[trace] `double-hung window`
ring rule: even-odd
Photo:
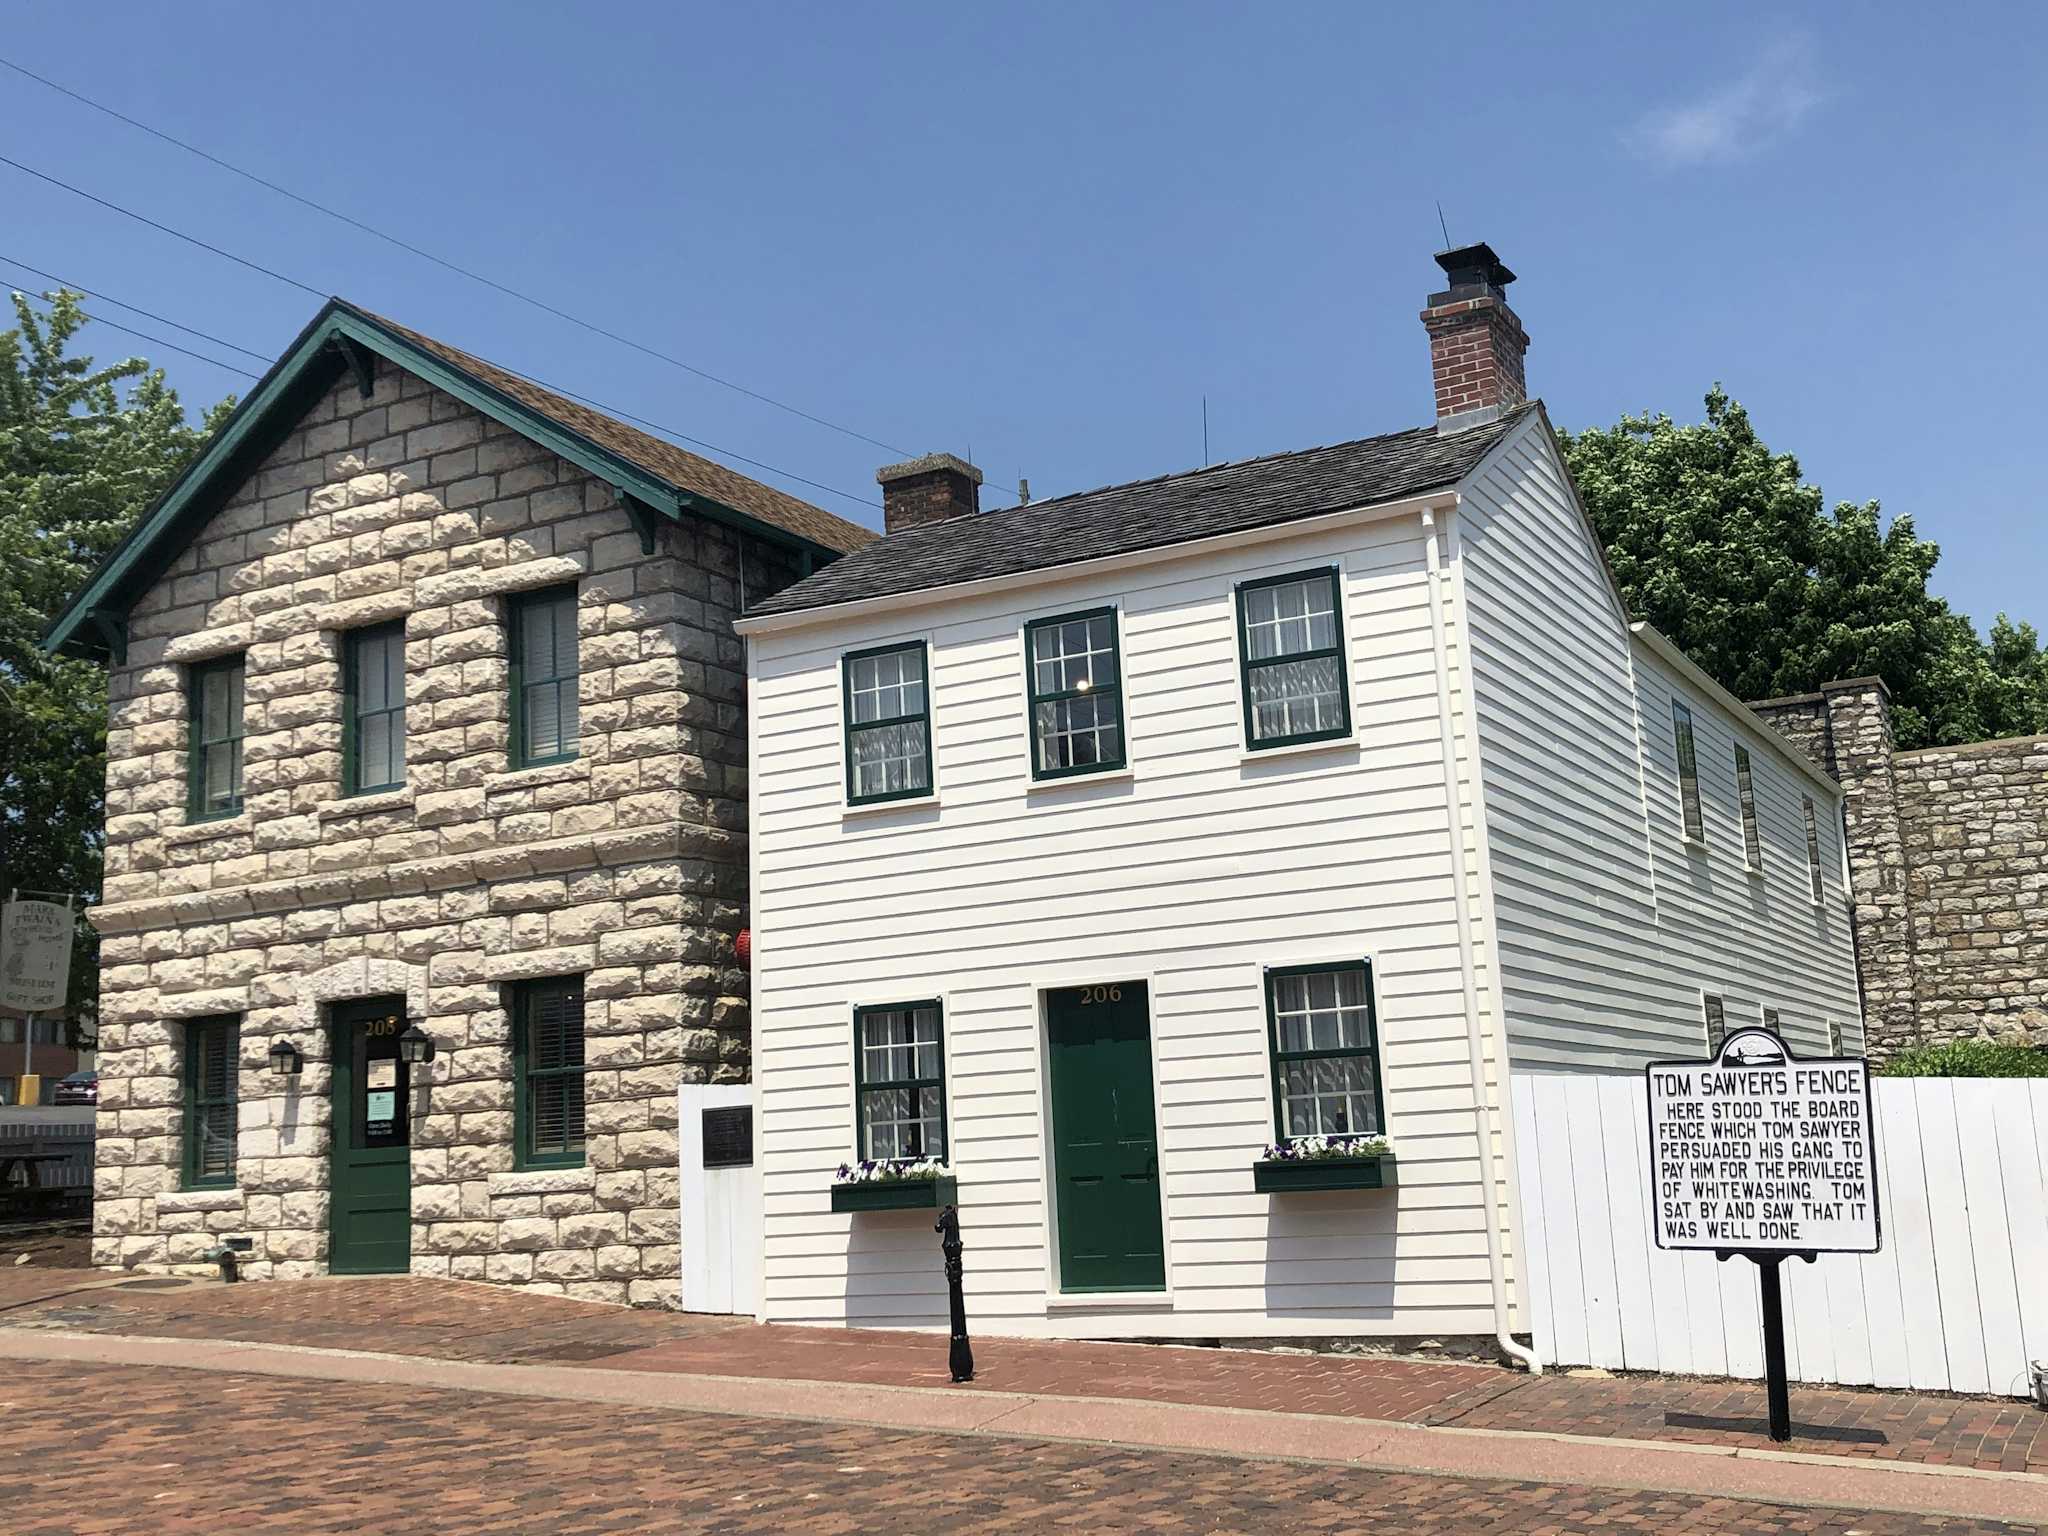
[[[571,977],[516,983],[513,994],[515,1155],[521,1168],[581,1166],[585,1158],[585,1031],[583,978]]]
[[[184,1026],[182,1184],[187,1189],[231,1186],[235,1183],[237,1120],[237,1074],[239,1019],[232,1016],[193,1019]]]
[[[1803,818],[1809,870],[1811,899],[1818,904],[1823,898],[1823,884],[1820,843],[1814,801],[1809,795],[1803,798]]]
[[[517,596],[510,605],[511,641],[512,766],[522,768],[571,760],[578,754],[578,599],[575,587],[559,587]]]
[[[351,633],[347,638],[345,666],[344,742],[345,792],[351,794],[396,789],[405,783],[405,642],[403,621]]]
[[[1718,995],[1702,994],[1703,1015],[1706,1043],[1709,1056],[1717,1055],[1726,1037],[1725,1009],[1723,999]]]
[[[1686,840],[1695,843],[1705,843],[1693,724],[1689,706],[1675,699],[1672,706],[1676,755],[1681,796],[1683,833]]]
[[[1260,749],[1342,737],[1351,731],[1338,574],[1335,568],[1243,583],[1237,589],[1246,747]]]
[[[846,732],[847,799],[850,805],[927,795],[933,790],[926,646],[919,641],[847,654],[842,663]]]
[[[1747,867],[1754,872],[1762,869],[1762,853],[1757,820],[1750,755],[1743,745],[1737,744],[1734,749],[1738,794]]]
[[[245,657],[236,655],[192,667],[189,676],[188,785],[188,819],[196,822],[238,815],[243,805],[243,725]]]
[[[1033,621],[1026,626],[1034,778],[1045,779],[1122,767],[1126,760],[1122,719],[1116,611],[1109,608]]]
[[[864,1160],[946,1159],[947,1131],[943,1074],[943,1030],[941,1004],[927,1001],[855,1009],[855,1071],[858,1156]]]
[[[1764,1028],[1776,1033],[1780,1028],[1780,1014],[1778,1009],[1764,1006],[1761,1010],[1761,1021]]]
[[[1378,1037],[1368,962],[1273,968],[1266,973],[1269,1044],[1272,1059],[1277,1137],[1282,1140],[1313,1136],[1361,1136],[1384,1134]]]

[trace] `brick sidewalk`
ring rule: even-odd
[[[0,1274],[0,1327],[53,1327],[100,1333],[289,1344],[506,1364],[585,1363],[606,1369],[919,1387],[946,1387],[946,1341],[931,1334],[759,1327],[745,1321],[604,1307],[509,1289],[423,1279],[358,1279],[231,1286],[76,1275],[82,1290],[52,1296],[48,1272],[38,1276]],[[984,1338],[976,1340],[977,1390],[1136,1400],[1458,1426],[1769,1449],[1761,1384],[1667,1378],[1531,1377],[1492,1366],[1372,1357]],[[1792,1396],[1797,1452],[2048,1474],[2048,1415],[2016,1401],[1797,1387]]]
[[[1788,1506],[1761,1499],[1313,1465],[1015,1439],[994,1440],[427,1389],[220,1373],[199,1392],[180,1373],[139,1367],[13,1362],[0,1389],[0,1405],[62,1403],[62,1412],[16,1412],[0,1445],[0,1499],[10,1536],[200,1536],[377,1532],[379,1536],[556,1532],[603,1536],[650,1531],[808,1536],[960,1536],[969,1532],[1198,1532],[1226,1536],[1385,1530],[1432,1536],[1585,1536],[1612,1532],[1743,1533],[1772,1536],[2016,1536],[2033,1527],[1986,1520]]]

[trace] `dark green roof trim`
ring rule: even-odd
[[[612,486],[630,511],[645,547],[654,531],[642,507],[681,523],[687,513],[798,552],[807,562],[830,563],[841,553],[694,491],[680,488],[395,332],[340,298],[331,298],[134,529],[108,554],[49,627],[42,642],[48,652],[98,660],[125,659],[125,618],[130,608],[165,573],[205,524],[344,372],[352,372],[367,396],[374,373],[371,353],[384,358]]]

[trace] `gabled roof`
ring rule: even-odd
[[[649,512],[680,521],[686,514],[721,522],[827,563],[876,539],[873,532],[528,381],[514,373],[332,297],[125,539],[101,563],[43,636],[50,651],[99,658],[124,654],[127,610],[157,581],[210,519],[337,378],[351,371],[366,380],[369,354],[381,356],[617,488],[637,517]]]
[[[751,619],[995,578],[1257,528],[1396,499],[1455,484],[1538,405],[1532,402],[1505,413],[1493,422],[1448,435],[1429,427],[1209,467],[909,529],[866,546],[753,607]]]

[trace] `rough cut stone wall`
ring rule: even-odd
[[[131,614],[129,659],[111,672],[105,934],[94,1262],[129,1267],[194,1262],[225,1233],[253,1237],[252,1277],[315,1274],[327,1259],[329,1080],[326,1005],[394,993],[438,1043],[438,1059],[414,1076],[412,1268],[417,1273],[531,1284],[586,1297],[648,1303],[673,1299],[678,1271],[677,1084],[742,1078],[748,1058],[745,976],[731,958],[744,900],[744,657],[733,631],[742,553],[734,534],[706,522],[668,530],[650,557],[607,486],[382,361],[370,399],[347,377],[309,412]],[[569,973],[587,977],[588,1145],[584,1169],[514,1172],[507,984]],[[510,772],[506,602],[513,593],[571,581],[580,592],[581,740],[573,763]],[[394,792],[344,799],[341,792],[341,639],[350,628],[402,618],[407,639],[407,785]],[[238,1188],[179,1192],[181,1021],[216,1013],[241,1015]],[[246,652],[245,813],[226,821],[186,824],[187,664]],[[749,596],[789,579],[782,557],[747,543]],[[265,1060],[274,1037],[291,1038],[307,1061],[289,1090]]]
[[[1898,753],[1892,732],[1889,697],[1881,680],[1869,678],[1829,684],[1818,694],[1761,702],[1756,712],[1843,783],[1859,966],[1870,1050],[1879,1057],[1902,1046],[1976,1036],[2021,1037],[2048,1046],[2048,738],[2030,738]]]

